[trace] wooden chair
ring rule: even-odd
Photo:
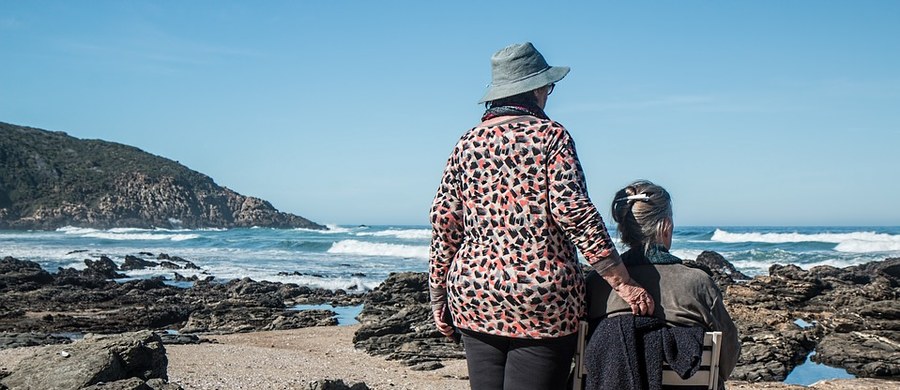
[[[678,374],[670,369],[667,364],[663,363],[662,382],[663,387],[667,389],[676,389],[680,387],[691,388],[704,388],[710,390],[719,390],[719,363],[721,350],[722,332],[706,332],[704,336],[703,351],[700,368],[694,375],[687,379],[681,379]],[[578,340],[575,357],[575,363],[573,385],[573,390],[579,390],[583,389],[585,376],[584,355],[588,330],[588,324],[585,320],[579,323]]]

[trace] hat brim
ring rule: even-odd
[[[478,103],[479,104],[515,95],[542,87],[559,81],[565,77],[569,72],[571,68],[562,66],[559,67],[551,66],[544,71],[527,78],[510,83],[499,85],[489,85],[488,89],[485,94]]]

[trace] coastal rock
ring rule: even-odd
[[[70,344],[43,347],[33,355],[23,359],[12,369],[12,373],[0,382],[9,388],[54,389],[79,389],[105,382],[112,382],[132,378],[138,378],[144,381],[155,378],[167,379],[167,360],[164,347],[158,336],[148,331],[143,331],[112,336],[86,336],[83,340]]]
[[[189,345],[205,343],[210,342],[210,340],[201,338],[199,336],[192,334],[184,334],[180,333],[176,334],[172,334],[168,332],[162,332],[158,331],[154,333],[156,333],[160,338],[164,345]]]
[[[829,268],[819,268],[811,270],[823,279],[829,288],[821,295],[811,300],[807,308],[823,330],[824,336],[817,346],[813,360],[847,369],[850,373],[864,377],[900,377],[900,299],[900,259],[894,258],[846,268],[841,273]]]
[[[199,309],[191,313],[187,321],[181,329],[182,332],[195,333],[238,333],[254,331],[292,329],[314,326],[330,326],[337,325],[336,313],[329,310],[317,310],[291,311],[266,307],[249,307],[242,305],[236,307],[226,302],[207,308]]]
[[[63,286],[76,287],[88,289],[98,289],[109,288],[115,285],[114,281],[108,279],[103,275],[89,269],[79,270],[71,268],[60,268],[53,276],[52,280],[54,285],[62,287]]]
[[[338,379],[334,380],[328,379],[322,379],[309,383],[309,390],[368,390],[370,389],[365,383],[361,382],[350,385],[345,384],[344,380]]]
[[[307,303],[358,304],[363,297],[323,289],[303,287],[292,284],[261,282],[245,279],[219,283],[192,277],[194,284],[189,288],[179,288],[165,284],[162,278],[140,279],[119,283],[105,278],[97,272],[90,270],[61,269],[57,274],[46,273],[36,263],[7,258],[0,266],[0,281],[10,281],[13,288],[0,289],[0,331],[20,333],[29,332],[83,332],[116,333],[146,329],[180,329],[184,331],[225,333],[331,325],[337,323],[332,311],[299,311],[290,309],[287,304]],[[22,280],[28,280],[29,286],[22,291]]]
[[[356,347],[363,349],[373,355],[384,355],[390,360],[399,360],[409,366],[449,359],[463,359],[465,355],[460,345],[451,342],[436,330],[431,316],[427,274],[421,273],[407,273],[392,273],[381,285],[367,295],[362,313],[358,317],[362,325],[355,333],[353,341]]]
[[[160,264],[155,262],[145,260],[137,257],[136,256],[126,255],[125,260],[123,264],[120,268],[123,270],[135,270],[144,269],[150,267],[155,267]]]
[[[439,369],[445,367],[442,363],[438,362],[427,362],[421,363],[410,367],[411,370],[418,371],[431,371]]]
[[[202,280],[206,282],[209,282],[215,279],[213,276],[208,276],[202,279],[197,275],[193,275],[189,277],[185,277],[177,272],[173,272],[174,281],[179,282],[196,282]]]
[[[5,162],[0,167],[0,182],[3,186],[0,196],[0,229],[33,229],[48,230],[68,226],[99,228],[131,227],[144,228],[265,227],[323,229],[327,228],[299,216],[278,211],[268,201],[242,195],[218,185],[209,177],[186,167],[177,162],[147,153],[135,147],[99,140],[81,140],[63,133],[13,125],[0,122],[0,154]]]
[[[107,279],[122,278],[127,276],[116,272],[119,268],[108,256],[101,256],[99,260],[94,261],[89,259],[85,259],[84,262],[87,268],[85,273],[92,274],[92,277],[97,277],[103,279]]]
[[[170,258],[166,257],[168,258],[163,260],[171,260],[171,262],[182,263],[184,263],[183,264],[182,268],[187,269],[201,269],[201,268],[192,262],[178,256],[173,256]]]
[[[0,319],[8,319],[25,316],[25,311],[21,309],[14,309],[4,305],[0,304]]]
[[[841,269],[825,266],[804,270],[794,266],[772,265],[769,276],[759,276],[748,282],[732,285],[725,296],[726,304],[740,330],[742,338],[742,355],[733,378],[752,380],[779,380],[812,349],[817,350],[812,360],[843,368],[856,375],[866,377],[900,377],[900,289],[897,274],[900,269],[900,259],[889,259]],[[811,328],[798,331],[792,323],[797,318],[814,324]],[[780,362],[783,368],[779,368],[774,362]]]
[[[19,291],[21,292],[33,290],[53,280],[52,276],[35,262],[19,260],[11,257],[5,257],[0,262],[0,291]]]
[[[70,339],[45,333],[22,333],[0,332],[0,350],[4,349],[24,347],[58,344],[62,344],[71,343]]]
[[[129,378],[110,382],[103,382],[80,389],[81,390],[147,390],[150,388],[146,385],[146,381],[139,378]]]
[[[731,304],[778,310],[788,310],[799,309],[807,301],[822,292],[826,287],[824,283],[807,272],[794,265],[781,266],[776,264],[770,267],[770,274],[766,276],[759,276],[745,283],[730,285],[727,291],[728,300]]]
[[[750,280],[750,277],[742,273],[720,254],[713,251],[704,251],[693,261],[688,260],[684,262],[689,265],[695,265],[699,268],[706,270],[711,276],[720,288],[724,291],[737,280],[743,281]]]
[[[797,269],[790,268],[790,272],[780,273],[781,268],[774,265],[769,276],[759,276],[745,283],[737,283],[730,285],[725,293],[725,303],[738,328],[742,346],[740,359],[730,378],[751,381],[783,381],[794,367],[804,362],[806,357],[814,347],[818,328],[800,329],[794,322],[797,316],[792,312],[799,308],[801,303],[822,290],[820,285],[811,279],[797,273]]]
[[[163,379],[159,378],[152,378],[154,379],[147,380],[145,384],[151,390],[185,390],[179,385],[174,383],[170,383]]]
[[[844,368],[850,373],[862,377],[900,377],[900,342],[894,338],[881,336],[868,332],[854,332],[847,333],[835,333],[825,336],[817,345],[817,353],[813,355],[812,360],[821,363]]]
[[[783,381],[794,368],[805,361],[807,355],[816,344],[801,332],[797,331],[789,332],[758,332],[741,338],[742,350],[738,363],[730,378],[739,380],[756,381]]]
[[[168,261],[162,261],[158,264],[163,268],[168,269],[182,269],[182,267],[172,262]]]

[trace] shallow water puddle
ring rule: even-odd
[[[362,305],[350,306],[333,306],[329,304],[321,304],[317,305],[296,305],[290,309],[299,311],[308,310],[331,310],[337,313],[336,317],[339,326],[353,325],[360,323],[355,319],[362,311]]]
[[[784,383],[789,384],[808,386],[819,381],[829,379],[851,379],[856,377],[842,368],[837,368],[815,362],[810,359],[815,354],[815,350],[807,356],[806,361],[793,369],[789,375],[785,378]]]

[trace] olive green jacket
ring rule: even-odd
[[[656,303],[653,315],[674,326],[699,326],[711,331],[721,331],[723,335],[720,363],[720,378],[727,379],[735,367],[740,354],[741,347],[737,329],[723,303],[721,292],[715,283],[704,271],[681,264],[627,265],[630,276],[650,293]],[[599,275],[592,271],[587,278],[588,319],[593,323],[605,317],[632,313],[630,306],[612,290],[610,286]]]

